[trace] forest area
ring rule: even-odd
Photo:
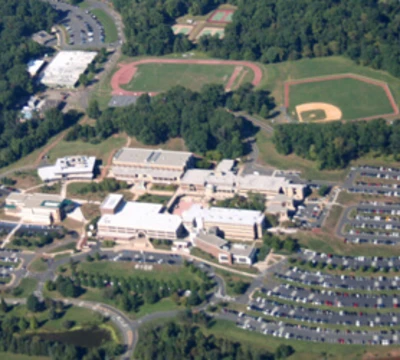
[[[40,1],[18,0],[0,0],[0,59],[0,167],[4,167],[26,155],[35,149],[45,144],[50,137],[70,126],[77,121],[77,114],[73,112],[64,116],[60,111],[53,109],[45,114],[44,120],[34,120],[24,123],[17,122],[17,109],[21,103],[37,90],[35,84],[29,75],[26,66],[28,61],[44,54],[47,50],[30,39],[31,35],[40,30],[49,30],[57,17],[57,14],[50,5]]]
[[[326,124],[288,124],[276,126],[273,138],[274,143],[278,152],[285,155],[294,154],[309,160],[316,161],[320,169],[336,169],[345,168],[352,161],[369,154],[376,156],[387,155],[392,155],[397,162],[400,158],[400,120],[395,121],[390,125],[381,119],[370,121],[350,122],[344,123],[338,122],[334,122]]]
[[[264,63],[274,63],[283,61],[334,55],[343,55],[362,65],[385,70],[395,76],[400,77],[400,50],[398,45],[400,21],[400,3],[396,0],[381,1],[377,0],[328,0],[322,2],[318,0],[233,0],[228,3],[239,6],[230,25],[226,26],[224,39],[208,36],[202,37],[197,45],[192,44],[183,36],[174,36],[171,27],[177,17],[187,14],[196,15],[203,15],[214,9],[219,5],[229,1],[221,0],[148,0],[144,1],[130,0],[113,0],[117,10],[122,14],[125,25],[127,41],[123,49],[125,54],[132,56],[141,55],[164,55],[179,49],[181,53],[197,46],[200,50],[208,52],[210,56],[228,59],[260,61]]]
[[[188,311],[179,315],[177,321],[155,326],[141,330],[140,335],[141,340],[138,344],[135,356],[143,360],[172,360],[177,359],[200,360],[274,360],[285,359],[294,353],[294,349],[291,346],[282,344],[272,353],[266,350],[262,350],[244,342],[242,343],[231,341],[224,338],[219,338],[212,335],[208,336],[204,334],[202,327],[209,328],[212,324],[212,320],[202,313],[195,314]]]
[[[260,113],[267,117],[270,111],[275,107],[274,100],[266,90],[254,90],[251,84],[244,84],[235,91],[226,93],[222,85],[205,85],[200,92],[194,92],[182,87],[175,87],[164,93],[152,98],[147,95],[142,95],[135,105],[119,108],[111,108],[101,111],[95,101],[90,103],[87,111],[89,116],[97,120],[95,126],[87,125],[77,125],[70,130],[65,139],[69,141],[80,140],[97,143],[117,132],[123,131],[145,144],[152,145],[163,143],[172,138],[181,137],[190,151],[201,154],[211,151],[216,151],[220,157],[235,158],[242,156],[246,150],[242,140],[250,133],[256,131],[249,122],[245,121],[240,117],[236,117],[229,111],[238,111],[243,110],[249,113]]]

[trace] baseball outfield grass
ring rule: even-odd
[[[296,114],[296,106],[307,103],[320,102],[334,105],[341,109],[343,115],[342,119],[349,120],[374,116],[384,115],[393,113],[393,109],[387,96],[382,87],[359,80],[348,78],[332,79],[323,81],[295,84],[291,85],[289,93],[290,99],[289,113],[294,117]]]

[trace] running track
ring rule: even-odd
[[[120,85],[129,83],[132,79],[137,69],[137,66],[143,64],[155,63],[162,64],[190,64],[213,65],[224,65],[245,66],[253,70],[254,76],[252,83],[255,86],[259,85],[263,76],[262,71],[258,66],[251,62],[227,60],[213,60],[181,59],[145,59],[127,64],[119,64],[120,68],[113,76],[111,80],[112,91],[112,95],[122,95],[139,96],[145,93],[151,95],[155,95],[158,93],[138,92],[130,91],[122,89]]]

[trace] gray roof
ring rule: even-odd
[[[116,153],[114,157],[114,161],[137,164],[149,165],[174,166],[185,166],[188,161],[193,153],[187,152],[169,151],[160,149],[156,150],[152,149],[128,148],[122,148]]]
[[[221,238],[217,236],[212,234],[208,234],[203,232],[200,232],[196,237],[196,239],[198,239],[211,245],[216,247],[221,248],[226,245],[228,244],[228,242]]]
[[[233,244],[230,249],[230,253],[234,256],[240,256],[251,257],[252,255],[255,250],[254,246],[251,246],[239,244]]]

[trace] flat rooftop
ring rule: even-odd
[[[196,238],[213,246],[220,248],[227,245],[229,243],[220,237],[212,234],[208,234],[203,232],[200,232],[196,237]]]
[[[192,155],[192,153],[188,152],[171,151],[159,149],[157,150],[151,149],[129,148],[122,148],[114,155],[113,161],[122,163],[131,164],[147,165],[172,166],[181,167],[185,166]]]
[[[178,230],[182,223],[181,218],[178,216],[167,213],[161,213],[164,205],[148,203],[126,202],[124,206],[115,214],[111,214],[103,215],[98,222],[98,226],[104,226],[120,228],[128,228],[142,230],[146,230],[164,232],[174,232]]]
[[[46,166],[38,169],[38,173],[42,180],[50,180],[57,176],[70,174],[71,175],[76,174],[89,173],[93,173],[96,161],[96,157],[78,156],[68,156],[70,157],[58,158],[54,166]]]
[[[116,206],[120,203],[123,198],[123,195],[121,194],[109,194],[102,203],[100,207],[100,209],[110,210],[114,210]]]
[[[42,207],[55,208],[60,206],[63,200],[61,196],[52,194],[32,193],[34,194],[26,193],[19,193],[13,192],[6,198],[6,202],[10,202],[17,203],[21,205],[26,208],[35,208]]]
[[[51,87],[66,87],[73,88],[78,81],[81,74],[85,71],[89,64],[93,61],[97,54],[97,52],[76,51],[60,51],[54,58],[44,71],[44,75],[41,81],[44,84]]]
[[[216,207],[206,208],[199,204],[194,204],[190,209],[183,212],[182,217],[185,222],[190,222],[197,218],[197,219],[201,219],[206,222],[219,223],[237,225],[248,225],[261,224],[264,219],[264,215],[262,212],[253,210],[233,209]]]

